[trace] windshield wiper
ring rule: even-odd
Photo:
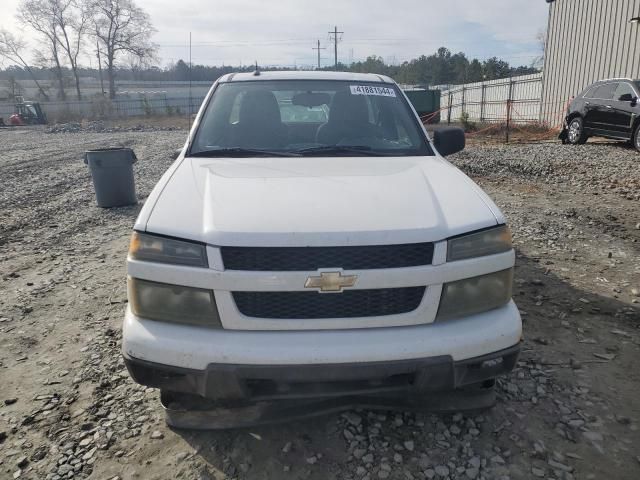
[[[191,152],[186,156],[193,157],[247,157],[264,156],[268,157],[272,156],[277,157],[297,157],[301,155],[296,152],[273,151],[257,149],[251,149],[236,147],[225,148],[205,150],[197,152]]]
[[[304,155],[327,154],[333,154],[356,153],[365,156],[385,156],[389,154],[377,151],[374,151],[371,147],[362,145],[328,145],[324,146],[312,147],[294,151],[298,154]]]

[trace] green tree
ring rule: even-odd
[[[511,74],[511,69],[508,63],[495,57],[493,57],[486,60],[483,65],[483,72],[485,80],[492,80],[496,79],[509,77]]]
[[[473,59],[469,64],[467,71],[467,82],[479,82],[483,80],[483,69],[482,64],[478,59]]]

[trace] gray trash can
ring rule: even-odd
[[[126,148],[105,148],[86,151],[84,161],[90,169],[96,195],[97,205],[104,208],[131,205],[137,203],[133,170],[133,165],[137,159],[132,149]]]

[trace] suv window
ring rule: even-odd
[[[631,99],[632,98],[636,97],[636,94],[631,85],[625,82],[620,82],[622,83],[619,83],[614,95],[614,99],[619,100],[620,100],[623,95],[631,95]]]
[[[194,153],[224,149],[263,150],[267,152],[288,152],[306,155],[302,150],[322,147],[343,147],[356,146],[374,154],[411,155],[432,155],[420,125],[401,91],[393,84],[328,80],[257,80],[222,83],[218,85],[207,106],[195,136],[190,152]]]
[[[586,92],[583,96],[585,97],[583,98],[594,98],[594,95],[598,88],[600,88],[597,86],[593,86],[595,87],[591,87],[587,88]]]
[[[614,98],[614,93],[619,83],[608,83],[598,87],[591,98],[597,99],[610,100]]]

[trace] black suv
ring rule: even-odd
[[[640,80],[620,79],[612,79],[597,82],[587,88],[572,101],[568,109],[564,128],[560,136],[564,143],[579,144],[585,143],[588,138],[595,135],[615,139],[628,140],[640,151]]]

